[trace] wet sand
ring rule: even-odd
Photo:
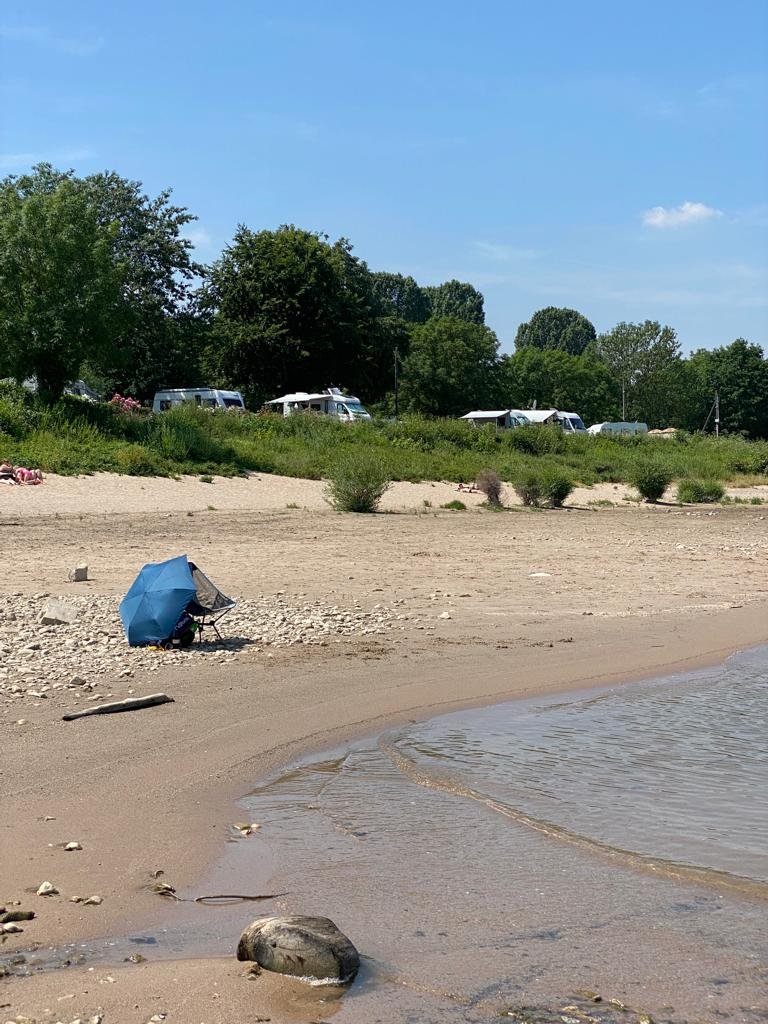
[[[170,906],[144,888],[158,869],[183,893],[194,892],[242,814],[232,803],[266,772],[306,749],[323,749],[346,738],[453,708],[655,674],[709,662],[768,637],[767,526],[761,509],[694,510],[626,508],[547,513],[448,513],[361,517],[322,512],[189,512],[183,483],[178,485],[177,510],[154,515],[127,496],[123,513],[95,514],[62,506],[56,515],[0,506],[0,534],[5,550],[25,552],[11,561],[2,586],[6,592],[123,593],[141,564],[187,550],[229,593],[331,596],[340,604],[402,601],[411,619],[397,638],[363,640],[308,652],[296,648],[253,654],[246,648],[232,666],[199,668],[193,662],[129,681],[137,693],[165,689],[177,703],[141,713],[64,723],[47,701],[22,709],[28,725],[14,726],[22,712],[11,703],[2,708],[4,826],[0,835],[4,901],[21,899],[40,916],[20,936],[10,936],[2,951],[145,931],[166,921]],[[105,1021],[145,1021],[160,1009],[176,1020],[228,1021],[262,1011],[274,1021],[325,1017],[328,1007],[258,1010],[268,987],[242,977],[242,967],[229,961],[123,965],[109,971],[78,968],[3,982],[1,1001],[10,1013],[57,1021],[105,1007]],[[94,582],[82,585],[64,583],[69,566],[86,560]],[[62,893],[45,899],[27,893],[48,878]],[[70,895],[103,895],[98,908],[69,903]],[[80,840],[83,851],[65,854],[57,843]],[[100,508],[97,477],[89,483],[94,508]]]

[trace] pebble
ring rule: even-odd
[[[83,905],[90,906],[88,905],[97,906],[101,905],[103,901],[103,897],[99,895],[94,895],[82,901]]]
[[[40,885],[37,891],[37,895],[42,896],[57,895],[59,891],[54,884],[49,881],[43,881]]]
[[[67,851],[79,851],[83,849],[81,844],[77,841],[71,841],[66,844],[64,848]]]

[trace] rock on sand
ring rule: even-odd
[[[359,953],[351,942],[329,918],[298,916],[267,916],[256,919],[242,934],[237,949],[237,959],[243,961],[254,961],[267,970],[288,975],[331,981],[352,982],[359,968]]]

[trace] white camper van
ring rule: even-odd
[[[285,417],[302,413],[312,413],[331,417],[347,422],[372,419],[370,415],[356,396],[345,395],[337,388],[330,388],[318,393],[296,392],[269,401],[263,406],[266,411],[281,413]]]
[[[560,425],[564,433],[587,433],[586,428],[579,415],[572,412],[566,412],[555,409],[532,409],[523,411],[525,416],[535,425]]]
[[[569,433],[586,433],[587,429],[578,414],[571,412],[558,411],[558,418],[564,432]]]
[[[158,413],[163,412],[187,402],[199,407],[209,409],[231,409],[243,411],[245,407],[242,395],[239,391],[233,391],[207,388],[170,389],[160,390],[155,393],[153,404],[153,412]]]
[[[483,426],[492,423],[497,429],[511,429],[522,426],[529,425],[529,421],[523,412],[514,410],[481,410],[471,411],[460,418],[467,421],[474,426]]]

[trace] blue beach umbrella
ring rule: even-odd
[[[129,644],[135,646],[161,642],[169,638],[181,615],[197,592],[186,554],[162,562],[145,565],[121,602],[119,610]]]

